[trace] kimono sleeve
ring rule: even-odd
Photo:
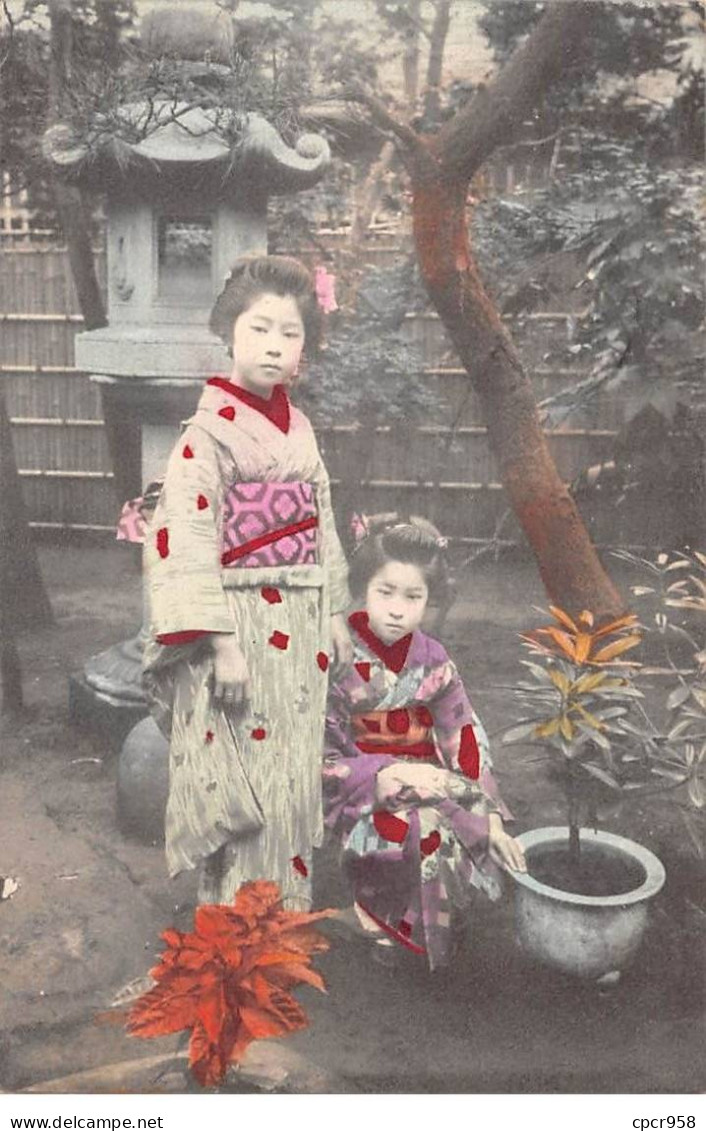
[[[226,471],[220,446],[209,434],[194,425],[189,425],[183,433],[170,458],[162,492],[145,540],[145,576],[149,595],[151,631],[160,643],[183,643],[203,633],[234,631],[234,626],[221,580],[219,523],[225,490]]]
[[[340,687],[334,684],[330,690],[325,727],[323,779],[323,793],[325,822],[328,827],[351,827],[363,814],[373,811],[377,772],[393,760],[387,755],[361,755],[351,738],[350,713],[346,695]]]
[[[317,495],[322,551],[322,563],[326,572],[329,589],[331,614],[343,613],[349,606],[351,599],[348,587],[348,566],[336,528],[332,506],[329,477],[322,459],[320,458],[314,477]]]
[[[434,722],[434,733],[444,766],[463,775],[468,782],[477,783],[479,794],[486,800],[488,812],[497,812],[507,818],[511,816],[501,799],[492,772],[488,738],[482,723],[472,707],[455,664],[447,657],[443,667],[441,686],[429,705],[432,711]]]

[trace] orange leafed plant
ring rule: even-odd
[[[282,1036],[308,1026],[308,1015],[290,991],[299,984],[307,983],[325,992],[324,981],[310,965],[314,954],[328,949],[328,941],[311,925],[332,912],[291,912],[282,909],[279,889],[275,883],[258,881],[241,886],[232,905],[206,905],[196,908],[193,932],[185,933],[169,928],[161,936],[167,945],[151,974],[157,984],[138,999],[128,1014],[128,1033],[147,1039],[190,1029],[189,1061],[192,1072],[202,1087],[221,1082],[230,1063],[238,1062],[253,1039]]]
[[[579,743],[590,739],[609,752],[607,719],[615,720],[627,712],[626,701],[641,696],[632,686],[628,673],[639,665],[620,657],[641,643],[637,616],[629,613],[596,628],[591,611],[583,611],[575,619],[557,606],[549,606],[556,624],[550,624],[521,635],[522,642],[541,662],[522,661],[534,678],[534,684],[520,683],[516,689],[519,698],[540,711],[533,721],[525,720],[506,734],[505,741],[512,741],[529,736],[554,741],[568,758],[579,751]],[[604,769],[587,766],[589,772],[605,778]]]
[[[563,610],[555,606],[550,606],[550,611],[559,625],[547,625],[520,636],[534,651],[566,660],[576,665],[601,666],[615,666],[625,662],[616,658],[639,645],[643,638],[637,630],[638,618],[633,614],[627,614],[595,628],[593,614],[589,611],[584,611],[574,620]],[[607,642],[606,637],[615,637]]]

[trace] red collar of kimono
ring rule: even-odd
[[[240,400],[269,419],[279,430],[286,434],[289,430],[290,424],[290,403],[283,385],[275,385],[269,399],[261,397],[235,384],[223,377],[217,376],[208,380],[207,385],[216,387]]]
[[[387,645],[370,629],[368,613],[362,610],[352,613],[348,619],[351,626],[370,651],[383,661],[386,667],[398,675],[405,665],[413,636],[412,632],[391,645]]]

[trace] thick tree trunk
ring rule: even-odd
[[[466,186],[434,181],[415,186],[413,213],[415,242],[422,277],[483,405],[491,446],[498,461],[500,475],[511,505],[534,551],[545,587],[555,602],[574,614],[587,607],[600,616],[616,614],[623,604],[601,565],[575,505],[554,464],[537,412],[532,387],[501,318],[485,291],[468,246],[465,213]]]
[[[466,202],[470,178],[497,145],[507,143],[532,107],[559,74],[567,59],[577,57],[580,41],[593,17],[591,2],[559,3],[549,7],[537,27],[492,85],[480,93],[431,140],[406,138],[413,186],[413,227],[420,269],[430,297],[448,331],[482,403],[492,445],[508,497],[534,551],[546,589],[555,602],[574,614],[587,607],[600,617],[612,616],[622,609],[622,601],[602,567],[574,503],[556,469],[537,415],[532,387],[501,318],[483,286],[468,241]]]
[[[36,549],[29,530],[14,453],[11,429],[3,390],[0,386],[0,711],[4,714],[20,712],[23,706],[22,667],[15,636],[26,627],[52,624],[52,611],[39,567]],[[0,99],[5,95],[4,67],[0,63]],[[2,118],[0,114],[0,153],[3,149]]]
[[[35,546],[28,526],[22,491],[15,460],[11,429],[3,392],[0,388],[0,625],[3,630],[47,625],[53,623],[52,612],[39,567]]]
[[[16,634],[29,627],[42,627],[53,624],[52,611],[40,570],[35,546],[28,527],[21,487],[15,461],[10,424],[5,405],[4,393],[0,388],[0,675],[3,713],[20,710],[23,704],[21,664],[15,641]]]

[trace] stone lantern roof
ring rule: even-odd
[[[130,103],[120,108],[116,125],[97,119],[92,132],[80,138],[67,123],[56,124],[45,133],[43,145],[46,158],[65,178],[99,190],[152,193],[177,178],[180,188],[210,186],[211,193],[222,198],[233,194],[264,195],[298,192],[317,183],[331,160],[327,140],[319,134],[302,134],[293,147],[287,144],[273,125],[258,113],[235,114],[221,109],[204,108],[166,100],[154,103]]]

